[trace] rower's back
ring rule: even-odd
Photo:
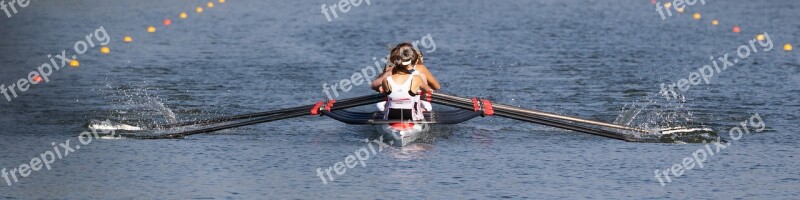
[[[401,73],[401,74],[396,73],[386,78],[383,85],[387,95],[387,107],[385,117],[387,119],[412,120],[421,120],[422,118],[419,111],[419,102],[416,101],[417,92],[419,91],[420,84],[422,81],[420,77],[415,75]]]

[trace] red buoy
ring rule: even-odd
[[[43,79],[41,76],[37,75],[35,75],[32,80],[34,84],[36,84],[40,83]]]
[[[163,22],[164,25],[167,26],[171,25],[172,21],[169,19],[165,19]]]

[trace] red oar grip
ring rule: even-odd
[[[484,109],[484,114],[487,116],[492,116],[494,112],[492,105],[490,101],[486,99],[481,99]]]
[[[327,111],[332,111],[329,109],[331,109],[333,105],[336,101],[332,99],[333,100],[328,101],[328,102],[325,108]]]
[[[472,100],[474,108],[474,112],[476,112],[480,110],[480,106],[478,101],[477,98],[473,97]]]
[[[318,102],[317,102],[311,110],[310,113],[312,115],[318,115],[319,113],[320,107],[322,106],[323,102],[324,101],[320,101]]]

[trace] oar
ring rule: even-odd
[[[612,138],[614,139],[627,140],[626,136],[611,131],[590,127],[571,123],[564,121],[542,117],[536,116],[529,116],[519,115],[512,113],[507,113],[495,110],[494,115],[522,121],[530,122],[553,127],[580,132]],[[474,109],[473,104],[445,99],[436,99],[435,103],[463,109],[472,110]]]
[[[237,115],[217,118],[192,121],[169,124],[151,126],[151,128],[171,128],[184,126],[197,125],[204,125],[220,123],[234,121],[238,120],[255,118],[273,115],[278,115],[300,111],[308,111],[313,108],[316,104],[307,105],[270,111],[244,114]],[[377,94],[369,95],[345,99],[336,102],[339,104],[346,104],[349,102],[355,102],[367,99],[383,98],[383,95]]]
[[[492,107],[495,115],[508,118],[536,123],[576,131],[617,139],[626,140],[630,139],[625,134],[586,126],[577,124],[586,124],[622,130],[649,133],[650,131],[592,120],[583,119],[575,117],[567,116],[530,109],[515,107],[507,105],[492,103]],[[438,93],[432,94],[435,103],[457,104],[463,109],[474,109],[473,103],[471,99]]]
[[[316,108],[316,104],[307,109],[297,110],[298,111],[285,112],[255,119],[247,121],[230,124],[207,128],[177,133],[152,136],[132,136],[128,135],[124,137],[139,139],[169,139],[182,138],[191,135],[205,133],[234,128],[256,124],[291,118],[308,115],[310,114],[312,108]],[[379,94],[370,95],[359,97],[342,100],[342,101],[334,104],[325,110],[339,110],[376,103],[383,100],[385,95]],[[240,117],[245,115],[236,115]]]

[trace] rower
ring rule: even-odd
[[[424,118],[420,105],[416,97],[421,89],[426,89],[428,85],[424,85],[421,77],[417,75],[413,75],[410,70],[412,67],[412,61],[411,56],[400,56],[403,55],[413,55],[413,48],[409,47],[402,47],[394,51],[390,56],[390,63],[398,63],[400,64],[392,68],[392,74],[384,79],[382,85],[382,89],[387,95],[387,100],[384,119],[415,120],[423,120]]]
[[[384,92],[382,86],[385,79],[393,74],[392,71],[395,66],[404,64],[400,62],[406,62],[404,66],[410,66],[410,71],[412,75],[418,75],[422,80],[421,88],[427,91],[439,90],[441,87],[438,81],[423,63],[423,55],[421,51],[413,47],[413,45],[409,43],[400,43],[390,51],[390,56],[398,54],[400,49],[409,50],[404,54],[400,54],[400,59],[388,62],[381,75],[372,82],[371,86],[373,89],[382,93]],[[417,102],[420,102],[424,111],[430,111],[433,109],[429,101],[419,101],[421,96],[416,96]],[[380,111],[384,111],[385,106],[385,102],[378,102],[376,105]]]
[[[441,88],[438,81],[427,68],[423,63],[423,59],[424,57],[422,53],[419,49],[414,49],[416,55],[416,59],[415,63],[410,71],[412,72],[412,75],[418,75],[422,78],[422,82],[429,87],[429,91],[438,90]],[[423,108],[423,111],[432,111],[432,106],[430,101],[421,100],[421,94],[416,97],[417,102],[421,103],[421,107]]]
[[[423,82],[433,90],[437,90],[441,89],[441,85],[436,78],[428,69],[423,63],[423,55],[421,51],[414,48],[412,44],[406,42],[399,44],[391,50],[390,54],[391,54],[402,48],[410,48],[415,54],[407,54],[410,58],[412,62],[412,72],[418,71],[419,75],[421,75],[423,79]],[[400,63],[387,62],[387,64],[384,68],[383,73],[377,77],[371,84],[372,89],[380,92],[383,81],[385,78],[392,74],[392,68]]]

